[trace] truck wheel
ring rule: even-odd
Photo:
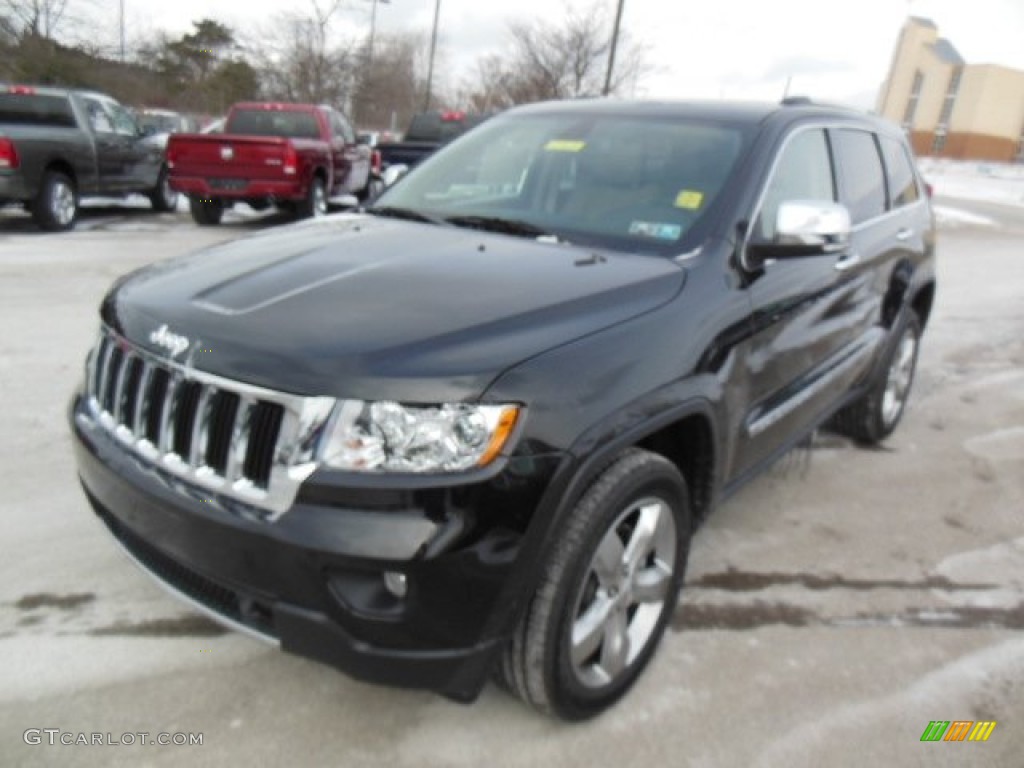
[[[224,207],[222,201],[217,199],[208,199],[190,198],[189,202],[190,206],[190,212],[195,222],[201,226],[214,226],[220,223],[224,211]]]
[[[384,182],[378,177],[371,175],[368,179],[365,187],[356,195],[361,204],[368,204],[374,201],[384,192],[385,188]]]
[[[324,216],[328,211],[326,189],[323,179],[319,176],[314,176],[309,186],[306,197],[297,204],[295,213],[298,218],[310,218]]]
[[[675,606],[682,583],[690,543],[691,523],[686,482],[676,467],[664,457],[642,450],[629,448],[601,473],[575,506],[559,534],[537,590],[502,655],[497,674],[500,684],[539,710],[570,720],[586,719],[611,705],[629,690],[653,654]]]
[[[40,189],[31,209],[34,219],[39,227],[47,231],[67,231],[73,227],[77,218],[79,201],[77,190],[72,180],[64,173],[57,171],[46,171]]]
[[[158,212],[171,212],[177,209],[178,193],[170,187],[167,168],[165,167],[161,169],[156,186],[146,194],[153,209]]]
[[[876,444],[890,435],[901,420],[912,386],[916,367],[921,329],[920,321],[913,311],[907,310],[905,318],[894,330],[899,336],[888,356],[882,374],[865,395],[836,414],[828,425],[835,431],[848,436],[860,443],[869,445]]]

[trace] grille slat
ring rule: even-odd
[[[250,431],[250,439],[243,468],[244,475],[259,487],[266,487],[268,482],[273,459],[274,450],[283,415],[283,409],[277,404],[258,402],[254,410],[253,421]]]
[[[123,349],[114,345],[108,354],[104,368],[100,402],[104,411],[113,415],[117,387],[124,355]]]
[[[133,434],[138,438],[147,437],[146,429],[149,404],[148,394],[154,367],[149,363],[140,359],[141,365],[133,412],[134,419],[131,426]]]
[[[173,452],[186,462],[190,462],[194,429],[197,419],[199,402],[201,397],[202,385],[197,382],[185,379],[180,382],[177,389],[175,413],[173,424]]]
[[[170,381],[170,375],[168,371],[162,368],[154,367],[151,372],[149,387],[146,399],[147,405],[145,434],[146,438],[155,448],[159,449],[162,444],[162,434],[164,423],[164,411],[167,405],[167,393]]]
[[[127,363],[123,366],[117,401],[117,409],[115,415],[115,419],[118,423],[123,424],[135,435],[136,414],[138,395],[138,391],[143,364],[138,356],[130,355]]]
[[[226,477],[230,450],[234,433],[234,424],[239,407],[240,399],[238,395],[227,391],[219,390],[212,398],[207,433],[205,463],[219,474]]]
[[[189,462],[193,467],[204,466],[209,436],[208,430],[210,415],[210,411],[215,393],[214,388],[207,386],[200,386],[200,390],[193,420],[190,448]]]

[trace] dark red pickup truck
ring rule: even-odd
[[[214,225],[220,222],[225,208],[243,201],[259,211],[273,204],[292,210],[299,218],[326,214],[329,199],[352,195],[364,200],[373,193],[378,182],[371,168],[371,149],[357,141],[350,123],[340,112],[328,106],[290,103],[239,103],[230,109],[223,134],[174,134],[169,140],[167,154],[171,188],[188,196],[193,219],[200,225]]]

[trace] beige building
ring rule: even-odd
[[[1010,162],[1024,162],[1024,72],[993,64],[967,64],[949,41],[939,36],[935,24],[928,19],[910,17],[902,29],[893,57],[888,77],[879,93],[878,112],[903,126],[910,136],[915,152],[921,156],[940,156]]]

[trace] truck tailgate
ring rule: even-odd
[[[171,136],[168,146],[168,163],[172,178],[199,177],[207,180],[211,187],[224,189],[243,188],[251,180],[290,180],[295,178],[295,150],[289,139],[274,137],[227,135],[177,134]]]

